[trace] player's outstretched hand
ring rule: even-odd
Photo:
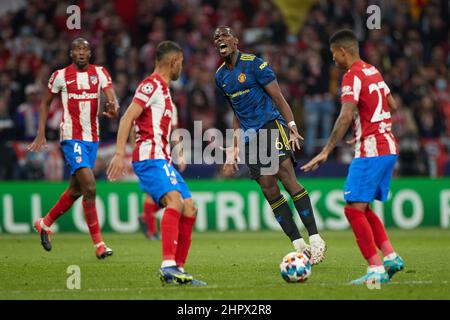
[[[328,154],[323,151],[322,151],[315,157],[306,164],[301,167],[301,169],[305,172],[313,171],[317,169],[320,165],[326,161],[328,157]]]
[[[28,145],[27,148],[30,151],[35,152],[39,152],[43,150],[43,149],[47,149],[48,146],[47,143],[45,136],[42,136],[38,135],[31,144]]]
[[[239,152],[239,148],[236,146],[233,147],[228,147],[226,148],[220,147],[220,149],[225,151],[226,153],[226,158],[225,163],[223,168],[224,172],[228,175],[233,174],[240,169],[239,168],[238,162],[240,161],[239,155],[238,157]]]
[[[354,137],[350,139],[345,142],[350,145],[354,145],[356,142],[356,137],[355,139]]]
[[[115,101],[107,101],[106,104],[106,111],[102,113],[105,116],[111,119],[114,118],[118,118],[119,114],[119,109]]]
[[[300,140],[304,140],[304,138],[298,133],[297,128],[295,125],[291,127],[290,128],[290,136],[289,143],[291,146],[293,151],[299,150],[301,149]]]
[[[125,174],[124,169],[125,167],[124,160],[123,156],[121,156],[115,155],[112,159],[108,167],[107,172],[107,177],[110,181],[114,181],[119,178]]]
[[[185,160],[183,156],[180,156],[178,160],[178,164],[177,164],[179,172],[181,173],[185,171],[186,169],[186,164]]]

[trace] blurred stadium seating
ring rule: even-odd
[[[67,177],[57,143],[60,117],[60,103],[56,98],[51,108],[47,137],[51,143],[46,155],[26,154],[24,147],[33,138],[37,128],[40,93],[44,91],[51,72],[70,63],[68,52],[71,39],[82,35],[90,41],[93,51],[92,63],[103,65],[110,71],[123,115],[139,81],[153,69],[154,47],[160,40],[171,39],[181,44],[186,55],[183,77],[173,85],[173,96],[179,110],[179,126],[192,131],[194,120],[202,120],[204,130],[215,127],[222,131],[231,126],[231,110],[214,86],[214,73],[220,63],[211,42],[213,29],[219,25],[230,25],[241,39],[239,48],[243,51],[254,53],[266,59],[277,74],[280,85],[293,110],[306,144],[298,156],[302,161],[311,156],[322,146],[339,111],[339,92],[340,74],[334,66],[328,47],[328,38],[335,30],[345,27],[352,28],[361,40],[362,57],[381,70],[400,107],[394,118],[394,130],[399,142],[401,155],[397,172],[402,176],[435,176],[450,175],[450,49],[449,45],[450,31],[449,10],[445,0],[414,0],[370,1],[380,6],[382,14],[382,29],[369,31],[365,26],[369,1],[303,1],[298,10],[299,16],[293,21],[283,16],[288,1],[250,0],[165,0],[63,1],[16,0],[0,2],[0,155],[0,180],[29,179],[61,180]],[[334,152],[334,160],[315,174],[323,176],[344,176],[351,157],[351,146],[342,145]],[[67,30],[66,25],[66,7],[75,3],[81,7],[81,30]],[[101,119],[101,138],[107,149],[114,142],[119,122]],[[220,169],[212,166],[188,166],[187,177],[196,178],[221,176]],[[106,159],[97,162],[96,177],[103,178]],[[302,22],[299,28],[294,27],[298,21]]]

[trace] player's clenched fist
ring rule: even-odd
[[[124,175],[124,166],[125,168],[124,160],[123,156],[118,155],[116,154],[112,159],[108,167],[107,172],[107,177],[110,181],[114,181]]]

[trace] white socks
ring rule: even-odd
[[[390,254],[383,258],[385,259],[382,261],[386,261],[395,259],[397,256],[398,255],[394,252]]]
[[[303,238],[302,238],[292,241],[294,247],[297,252],[303,252],[307,247],[307,245]]]
[[[103,242],[100,242],[94,245],[95,248],[97,248],[103,245],[104,245],[106,244],[102,241]]]
[[[49,227],[44,224],[43,219],[40,219],[39,223],[41,228],[46,231],[50,231],[50,227]]]
[[[369,272],[381,273],[385,273],[385,270],[383,266],[369,266],[368,271]]]
[[[313,235],[312,235],[309,237],[310,243],[313,242],[323,241],[323,240],[320,236],[319,234],[315,234]]]
[[[176,264],[175,260],[163,260],[161,266],[161,268],[176,266]]]

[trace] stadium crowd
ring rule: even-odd
[[[339,111],[340,85],[341,74],[334,65],[328,46],[328,38],[335,30],[345,27],[353,29],[359,37],[363,59],[379,68],[392,91],[399,107],[398,111],[393,115],[394,131],[399,143],[400,151],[398,174],[403,176],[422,175],[437,176],[450,175],[450,67],[450,26],[448,2],[436,0],[383,1],[321,0],[311,6],[300,29],[292,34],[278,7],[270,0],[123,0],[107,1],[98,0],[60,1],[19,0],[0,3],[0,155],[0,179],[24,179],[49,178],[38,155],[27,154],[15,141],[31,141],[37,130],[40,98],[52,71],[70,64],[69,49],[71,39],[80,36],[90,40],[92,51],[91,63],[106,66],[112,77],[122,114],[131,101],[136,86],[153,68],[155,45],[161,41],[170,38],[183,46],[185,57],[183,77],[173,85],[173,96],[178,109],[180,127],[193,131],[193,120],[202,121],[203,131],[215,127],[222,131],[231,127],[232,111],[215,87],[214,74],[220,63],[212,43],[212,33],[217,25],[230,25],[240,40],[240,50],[260,56],[267,60],[277,75],[281,88],[293,110],[301,133],[305,138],[305,145],[299,156],[304,158],[313,156],[326,141]],[[54,99],[49,116],[47,140],[57,142],[61,110],[60,100]],[[373,2],[381,7],[382,22],[380,30],[367,30],[367,6]],[[66,27],[67,7],[76,3],[81,9],[81,30],[70,30]],[[118,128],[118,122],[101,118],[101,141],[113,144]],[[349,162],[351,146],[343,144],[334,154],[338,162]]]

